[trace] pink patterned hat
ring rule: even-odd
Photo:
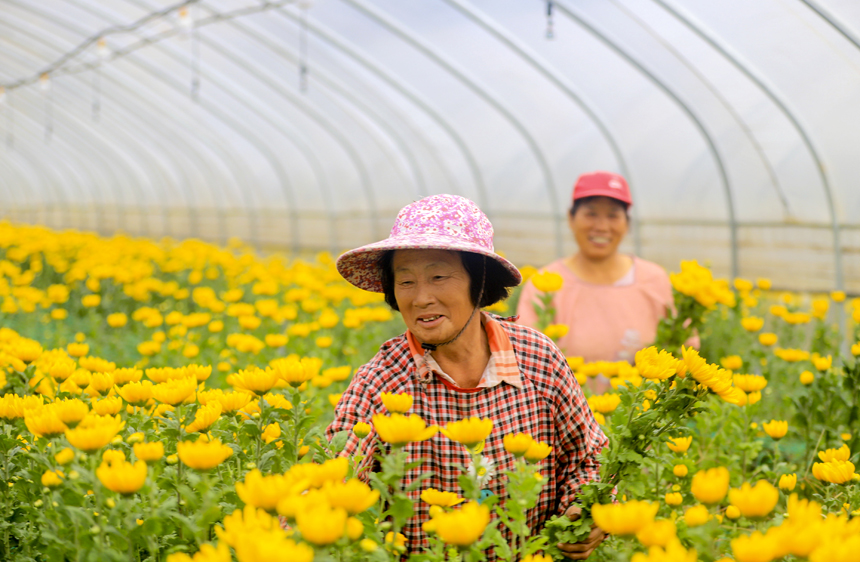
[[[382,241],[360,247],[349,251],[340,256],[337,261],[337,270],[350,283],[362,289],[374,292],[382,292],[381,273],[377,263],[382,254],[389,250],[406,249],[435,249],[470,252],[486,256],[497,261],[511,273],[519,285],[522,278],[518,269],[511,263],[494,252],[492,225],[484,213],[470,200],[460,196],[442,194],[427,197],[406,206],[399,212],[388,238]]]

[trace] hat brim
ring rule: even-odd
[[[440,250],[470,252],[494,259],[512,275],[518,286],[522,281],[522,276],[517,267],[507,260],[494,252],[482,246],[469,243],[461,239],[442,235],[426,234],[411,234],[399,237],[393,237],[345,252],[337,259],[337,271],[352,285],[365,290],[379,293],[383,292],[381,271],[378,266],[378,261],[385,252],[393,250],[435,249]]]

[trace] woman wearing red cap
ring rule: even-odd
[[[669,276],[659,265],[618,251],[618,247],[628,232],[630,224],[629,210],[632,200],[626,180],[618,174],[598,171],[581,175],[575,184],[568,219],[569,225],[579,249],[575,254],[552,262],[542,270],[561,274],[564,286],[553,296],[557,323],[569,325],[569,332],[557,342],[567,356],[581,356],[587,361],[633,361],[635,352],[654,341],[659,320],[665,315],[666,308],[674,306]],[[535,286],[528,282],[523,289],[517,311],[523,324],[535,327],[537,319],[533,304],[537,300]]]

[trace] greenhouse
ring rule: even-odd
[[[0,560],[273,561],[422,560],[545,562],[552,560],[750,562],[855,560],[860,548],[860,476],[853,465],[860,444],[860,157],[860,3],[849,0],[421,0],[0,0],[0,477],[3,481]]]

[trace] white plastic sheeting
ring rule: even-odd
[[[671,269],[682,259],[706,260],[720,275],[768,276],[780,287],[860,290],[860,10],[856,0],[561,0],[553,2],[522,0],[319,0],[311,5],[253,0],[203,0],[187,2],[191,26],[183,26],[175,0],[0,0],[0,83],[7,88],[0,109],[0,206],[6,218],[56,227],[224,241],[234,235],[266,248],[339,250],[384,237],[398,208],[424,195],[445,192],[470,196],[488,213],[496,229],[496,246],[517,263],[539,265],[574,249],[564,218],[572,183],[580,173],[598,168],[618,171],[628,176],[634,195],[634,221],[626,247]],[[88,39],[105,37],[102,50],[93,44],[54,69],[51,65]],[[114,32],[160,10],[165,13],[128,32]],[[37,77],[50,68],[48,87]],[[307,68],[302,89],[299,67]]]

